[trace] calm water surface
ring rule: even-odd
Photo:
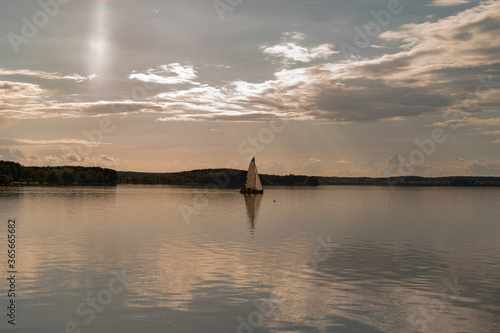
[[[15,218],[17,223],[16,332],[230,332],[500,332],[500,188],[409,188],[363,187],[267,188],[263,196],[246,198],[233,190],[136,185],[111,188],[81,187],[25,187],[0,189],[0,209],[3,228],[0,233],[2,272],[7,276],[7,220]],[[8,281],[3,278],[0,332],[12,331],[6,315]]]

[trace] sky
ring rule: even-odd
[[[0,159],[15,161],[25,165],[77,165],[109,167],[119,170],[163,172],[226,167],[245,169],[255,154],[259,173],[379,177],[403,175],[435,176],[470,175],[500,176],[500,1],[438,0],[308,0],[144,0],[63,0],[15,1],[0,0],[2,4],[0,15]]]

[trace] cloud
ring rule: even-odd
[[[398,154],[395,154],[387,160],[385,169],[381,170],[382,177],[408,176],[412,176],[416,175],[423,176],[428,176],[432,174],[433,170],[431,165],[424,161],[420,162],[411,163],[404,158]]]
[[[295,40],[304,40],[305,38],[305,34],[301,32],[294,31],[292,32],[286,32],[282,34],[286,37],[289,37]]]
[[[274,73],[274,78],[256,83],[238,79],[220,87],[204,86],[200,95],[191,90],[164,93],[170,96],[190,95],[190,100],[178,105],[173,97],[170,101],[178,113],[162,119],[168,120],[179,118],[202,119],[226,119],[243,120],[248,113],[247,120],[262,119],[261,115],[278,115],[296,120],[314,119],[318,121],[345,123],[387,120],[403,120],[419,116],[440,113],[464,102],[464,87],[472,93],[478,84],[477,73],[499,63],[497,55],[500,36],[497,32],[500,27],[500,2],[484,2],[475,7],[437,21],[403,25],[397,29],[379,35],[382,40],[396,44],[396,52],[369,59],[348,60],[326,63],[307,64],[314,59],[330,56],[335,51],[327,44],[308,48],[286,41],[276,45],[262,47],[262,53],[302,63],[296,68],[282,68]],[[480,105],[495,105],[495,93],[483,92]],[[498,82],[496,75],[489,81]],[[201,107],[205,101],[209,102],[206,108]]]
[[[465,159],[460,157],[455,159],[457,161],[461,164],[438,166],[434,166],[427,162],[423,163],[411,163],[396,154],[388,159],[385,170],[381,173],[384,177],[393,176],[424,176],[428,177],[451,176],[467,175],[472,176],[500,176],[500,161],[481,159],[466,162]]]
[[[156,119],[159,121],[184,120],[223,120],[252,121],[267,120],[277,116],[272,108],[256,105],[247,99],[244,92],[240,91],[239,81],[232,84],[234,85],[222,88],[205,85],[184,90],[161,93],[156,96],[156,102],[161,106],[163,111],[169,113],[168,117]]]
[[[65,164],[82,166],[91,167],[119,168],[127,167],[127,162],[113,157],[108,155],[104,155],[84,157],[72,153],[70,154],[63,154],[59,160],[63,161],[60,163]]]
[[[468,0],[435,0],[429,5],[434,6],[453,6],[465,4],[469,4],[471,2]]]
[[[490,161],[483,159],[480,159],[472,161],[466,163],[466,166],[470,171],[473,175],[482,176],[500,176],[500,161]]]
[[[65,161],[70,162],[83,162],[85,159],[77,154],[73,153],[71,154],[63,154],[62,156]]]
[[[470,133],[468,134],[479,135],[500,135],[500,130],[495,130],[489,131],[491,130],[481,130],[476,132]],[[491,143],[500,143],[500,139],[497,140],[491,141],[489,142]]]
[[[401,51],[395,59],[405,57],[408,62],[404,74],[396,70],[394,74],[406,76],[417,73],[421,74],[448,68],[468,68],[494,64],[499,62],[494,55],[497,54],[500,37],[497,32],[500,27],[500,1],[487,1],[473,8],[434,22],[426,22],[418,24],[407,24],[395,30],[382,33],[379,37],[387,41],[398,41],[402,43],[399,47],[408,50],[407,54]]]
[[[402,164],[402,160],[399,154],[395,154],[389,158],[386,162],[386,170],[391,173],[393,174],[397,174],[398,173],[398,169]]]
[[[369,59],[361,56],[355,59],[333,61],[328,58],[337,52],[332,44],[321,43],[311,46],[298,45],[306,36],[298,31],[283,33],[284,40],[277,44],[261,46],[260,51],[265,55],[279,58],[285,65],[294,63],[293,68],[285,66],[275,70],[271,78],[253,80],[238,75],[226,80],[201,81],[194,65],[175,63],[163,65],[140,72],[133,71],[127,79],[159,84],[163,91],[142,101],[120,101],[106,100],[94,101],[58,100],[48,97],[48,89],[34,84],[1,81],[0,91],[5,91],[6,98],[0,101],[0,108],[4,117],[27,119],[55,117],[86,117],[145,112],[162,114],[157,121],[186,120],[261,121],[278,116],[290,119],[344,123],[348,122],[397,121],[443,112],[466,100],[466,96],[475,92],[478,73],[498,67],[500,48],[500,1],[485,1],[471,8],[436,21],[407,24],[381,34],[377,38],[392,46],[385,53]],[[494,108],[499,102],[495,91],[482,89],[481,106]],[[49,77],[61,75],[34,71],[32,75]],[[491,70],[493,82],[499,82],[497,72]],[[451,122],[440,122],[430,126],[451,126]],[[227,74],[237,70],[231,67]]]
[[[367,171],[378,171],[379,168],[378,167],[373,161],[369,161],[361,164],[361,169]]]
[[[19,150],[12,150],[8,148],[2,147],[0,147],[0,157],[3,159],[12,161],[16,161],[16,162],[24,160],[26,157],[26,155],[23,151]]]
[[[146,82],[169,85],[181,84],[185,84],[200,85],[199,82],[194,81],[197,77],[196,71],[192,65],[182,65],[178,63],[170,63],[172,64],[162,65],[156,68],[152,68],[148,69],[145,73],[141,73],[133,72],[129,75],[129,79],[136,79],[141,81]]]
[[[293,42],[288,42],[286,36],[296,41],[300,41],[305,39],[305,33],[294,31],[292,32],[286,32],[282,34],[284,37],[282,42],[278,44],[270,46],[264,45],[260,47],[263,53],[271,56],[284,58],[284,63],[297,63],[295,62],[308,63],[317,59],[326,59],[340,51],[333,50],[334,46],[333,44],[324,44],[308,47],[301,46]]]
[[[27,69],[15,70],[0,69],[0,76],[24,76],[42,79],[51,80],[62,80],[75,81],[78,83],[93,79],[97,77],[97,75],[93,74],[86,77],[82,76],[78,74],[69,75],[65,75],[55,72],[47,72]]]
[[[500,125],[500,118],[487,118],[483,119],[474,117],[469,118],[457,119],[448,120],[443,122],[436,122],[430,125],[427,125],[427,127],[446,127],[457,126],[461,127],[468,126],[496,126]],[[477,134],[483,134],[488,132],[484,132],[482,133],[474,133]],[[497,132],[490,132],[487,134],[495,133]]]
[[[500,130],[497,130],[493,131],[482,131],[474,133],[470,133],[472,134],[483,135],[500,135]]]
[[[296,167],[297,173],[304,174],[310,176],[317,176],[323,174],[323,167],[320,159],[314,158],[310,158],[305,164],[297,168]]]
[[[0,109],[3,118],[19,118],[32,117],[36,118],[40,116],[40,112],[37,108],[47,91],[43,89],[38,85],[36,84],[20,82],[0,81]]]
[[[132,100],[114,101],[82,102],[58,102],[53,100],[49,101],[42,101],[40,96],[33,96],[31,103],[22,102],[19,96],[14,97],[11,93],[12,98],[10,104],[0,102],[0,108],[2,108],[2,115],[5,117],[21,119],[60,118],[97,117],[107,115],[122,115],[143,112],[160,112],[165,111],[162,106],[156,103],[148,101],[136,101]]]
[[[51,155],[43,157],[43,160],[48,163],[54,166],[62,165],[62,159],[59,157],[54,155]]]
[[[263,47],[262,52],[269,55],[277,57],[281,57],[288,61],[308,63],[316,59],[326,59],[332,55],[339,52],[333,50],[334,45],[330,44],[323,44],[313,47],[308,47],[310,48],[300,46],[294,43],[284,42],[279,44],[267,47]]]
[[[2,96],[0,103],[0,105],[7,105],[7,103],[21,102],[23,99],[26,103],[26,99],[31,100],[39,98],[46,91],[41,89],[39,85],[30,83],[4,81],[0,81],[0,92]]]
[[[105,155],[101,155],[100,154],[99,159],[106,162],[115,162],[115,159],[112,157],[110,157]]]
[[[286,167],[284,162],[261,162],[263,163],[259,163],[259,173],[265,174],[269,174],[282,175],[290,174],[290,172],[287,167]]]
[[[48,152],[40,151],[34,154],[27,154],[23,151],[19,150],[15,150],[5,147],[0,147],[0,159],[8,160],[18,162],[25,165],[39,165],[60,166],[67,165],[91,167],[95,166],[113,168],[119,168],[126,167],[128,163],[122,160],[108,155],[90,156],[82,156],[78,154],[65,152],[61,149],[57,150],[51,150]]]
[[[91,142],[87,140],[70,138],[71,139],[62,139],[42,140],[20,139],[0,139],[0,144],[5,145],[19,145],[40,146],[47,146],[74,145],[97,146],[105,143],[100,142]]]

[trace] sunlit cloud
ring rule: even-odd
[[[40,98],[46,91],[36,84],[30,83],[18,82],[4,81],[0,81],[0,90],[2,98],[1,97],[0,104],[3,110],[8,103],[12,103],[36,99]]]
[[[178,63],[171,63],[173,64],[162,65],[156,68],[152,68],[148,69],[145,73],[140,73],[134,72],[129,75],[129,79],[136,79],[141,81],[154,83],[161,84],[171,85],[176,84],[185,84],[200,85],[199,82],[194,81],[197,77],[196,71],[192,65],[182,65]]]
[[[267,47],[263,47],[262,52],[266,54],[277,57],[281,57],[285,59],[285,61],[290,61],[307,63],[313,60],[318,59],[326,59],[332,55],[340,52],[333,50],[334,45],[330,44],[324,44],[309,48],[300,46],[294,43],[289,42],[286,42]]]
[[[70,102],[44,101],[40,100],[40,96],[32,96],[33,102],[29,103],[23,103],[16,95],[11,97],[12,104],[3,104],[2,116],[19,119],[65,118],[98,117],[105,115],[124,115],[145,112],[160,112],[164,111],[161,105],[146,101],[135,101],[131,100],[117,101],[81,102]],[[0,107],[2,106],[0,101]]]

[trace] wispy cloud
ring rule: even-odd
[[[97,77],[96,73],[85,77],[78,74],[66,75],[61,74],[56,72],[48,72],[26,69],[14,70],[0,69],[0,76],[23,76],[36,78],[50,80],[67,80],[71,81],[82,82],[96,78]]]
[[[11,97],[11,103],[3,103],[0,100],[0,108],[2,108],[2,116],[11,118],[22,119],[60,118],[98,117],[105,115],[117,115],[130,114],[142,112],[161,112],[165,111],[162,106],[156,103],[147,101],[136,101],[132,100],[114,101],[82,102],[61,102],[53,100],[44,100],[40,94],[36,95],[28,95],[33,100],[29,103],[18,96],[18,98]]]
[[[0,102],[7,102],[20,99],[29,99],[38,98],[45,92],[39,85],[31,83],[18,82],[4,81],[0,81],[0,91],[2,94],[2,99]]]
[[[41,139],[42,140],[22,139],[0,139],[0,145],[19,145],[40,146],[49,146],[74,145],[97,146],[105,144],[101,142],[92,142],[82,139],[66,138],[64,139],[51,139],[47,140]]]
[[[459,120],[449,120],[442,122],[437,122],[427,126],[430,127],[447,127],[456,126],[460,127],[469,126],[496,126],[500,125],[500,118],[489,118],[485,119],[470,117],[471,118],[466,118]],[[483,133],[475,133],[478,134],[485,134]],[[492,134],[493,132],[487,133]]]
[[[482,131],[471,133],[469,134],[482,135],[500,135],[500,130],[495,130],[493,131]]]
[[[471,2],[468,0],[435,0],[430,4],[428,5],[433,6],[453,6],[465,4],[469,4]]]

